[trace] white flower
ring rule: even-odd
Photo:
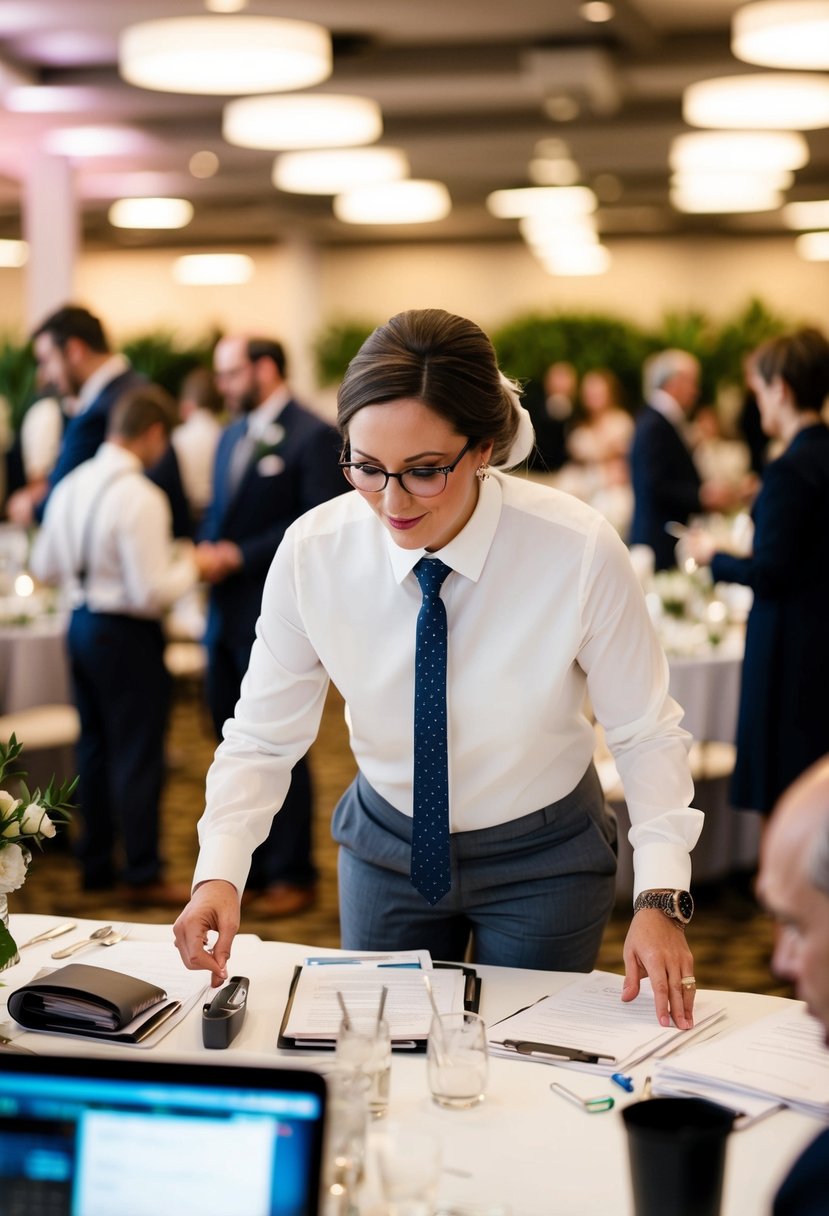
[[[21,834],[21,828],[19,819],[15,818],[10,820],[0,833],[0,838],[7,839],[17,839]]]
[[[50,838],[56,836],[56,828],[43,807],[36,803],[30,803],[24,810],[21,821],[22,834]]]
[[[25,881],[27,870],[27,855],[19,845],[12,844],[0,849],[0,892],[7,893],[15,890],[22,886]]]
[[[0,790],[0,821],[7,817],[9,813],[15,810],[20,806],[20,799],[14,799],[6,790]]]
[[[262,443],[269,447],[275,447],[281,442],[285,435],[285,429],[274,421],[265,428],[261,438]]]

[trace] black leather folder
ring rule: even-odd
[[[11,993],[8,999],[8,1013],[21,1025],[28,1029],[89,1036],[133,1042],[138,1042],[180,1006],[178,1001],[167,1001],[167,992],[153,984],[109,969],[80,964],[68,964],[32,981]],[[149,1016],[130,1032],[124,1029],[146,1012]]]

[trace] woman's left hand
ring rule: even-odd
[[[678,1029],[690,1029],[693,1025],[693,1009],[696,986],[682,986],[681,978],[693,976],[693,958],[682,929],[660,910],[646,908],[635,914],[627,935],[623,953],[625,968],[625,981],[622,992],[622,1000],[626,1002],[634,1000],[639,995],[641,978],[650,977],[657,1018],[662,1027],[670,1027],[672,1018]]]

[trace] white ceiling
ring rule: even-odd
[[[681,216],[669,207],[667,154],[672,137],[682,131],[681,94],[687,84],[706,77],[752,70],[729,53],[729,26],[739,0],[616,0],[617,18],[608,26],[582,20],[574,0],[249,0],[249,14],[298,17],[323,23],[334,34],[334,73],[317,91],[353,92],[377,99],[385,116],[382,143],[406,149],[413,175],[445,181],[454,202],[451,216],[436,224],[372,229],[341,224],[333,218],[330,199],[276,192],[269,177],[274,154],[230,147],[221,137],[222,98],[155,93],[123,84],[116,69],[116,42],[121,28],[143,18],[204,13],[203,0],[0,0],[0,102],[18,76],[41,85],[60,85],[77,108],[70,114],[23,114],[0,108],[0,236],[20,235],[19,185],[36,145],[53,127],[108,122],[138,129],[142,146],[127,158],[77,162],[76,175],[88,248],[185,243],[200,247],[274,240],[298,234],[326,243],[395,239],[497,239],[515,236],[516,223],[490,217],[483,202],[493,189],[530,184],[526,169],[538,139],[565,138],[585,182],[604,195],[599,228],[615,236],[671,232],[780,231],[777,213],[738,218]],[[176,234],[126,233],[110,227],[105,216],[110,200],[127,191],[119,175],[127,171],[159,174],[158,192],[189,197],[197,209],[191,226]],[[811,157],[789,193],[790,198],[829,197],[829,133],[808,132]],[[191,154],[205,148],[217,153],[220,171],[208,180],[195,180],[187,170]],[[570,122],[554,122],[544,111],[544,100],[563,93],[577,101],[580,114]]]

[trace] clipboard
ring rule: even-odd
[[[284,1050],[318,1051],[335,1050],[336,1039],[298,1039],[285,1034],[295,994],[303,967],[296,964],[292,977],[288,996],[278,1032],[277,1047]],[[462,971],[465,976],[463,1009],[468,1012],[479,1012],[482,981],[474,968],[459,964],[444,962],[434,962],[432,966],[436,969],[454,969]],[[425,1054],[428,1040],[424,1039],[411,1039],[392,1041],[392,1051]]]

